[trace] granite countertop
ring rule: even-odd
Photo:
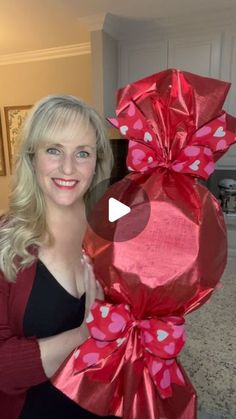
[[[180,360],[184,368],[196,389],[198,396],[198,407],[206,412],[221,418],[230,419],[236,419],[236,310],[236,274],[230,274],[225,273],[221,282],[223,287],[216,290],[208,303],[186,317],[187,339],[186,344],[181,354]]]

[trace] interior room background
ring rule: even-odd
[[[87,31],[87,38],[81,43],[74,40],[72,45],[63,43],[55,48],[33,50],[10,54],[0,53],[0,97],[2,153],[6,167],[5,174],[0,176],[0,214],[8,209],[9,186],[11,174],[4,107],[31,105],[45,95],[57,93],[64,93],[79,96],[92,105],[105,117],[114,115],[116,89],[128,83],[168,68],[176,68],[205,76],[218,78],[233,83],[225,107],[226,111],[236,116],[236,7],[229,9],[223,7],[218,11],[213,8],[207,12],[189,15],[145,20],[124,19],[113,15],[91,16],[83,20],[83,24]],[[231,332],[229,337],[226,332],[233,324],[235,308],[234,294],[236,267],[236,216],[225,214],[228,236],[228,263],[225,278],[225,289],[220,293],[216,293],[214,304],[206,306],[189,319],[189,334],[183,362],[199,394],[199,406],[221,418],[232,419],[236,417],[235,391],[235,343]],[[219,193],[218,182],[224,178],[232,178],[236,180],[236,147],[235,145],[217,165],[217,170],[208,181],[207,185],[218,198]],[[112,145],[115,159],[113,178],[119,179],[126,174],[125,159],[128,144],[114,129],[108,129],[108,135]]]
[[[227,9],[194,15],[194,20],[183,16],[146,20],[123,19],[109,14],[99,17],[89,17],[83,21],[88,33],[88,42],[41,50],[4,55],[0,55],[0,102],[2,133],[2,154],[6,165],[5,175],[0,176],[0,213],[8,209],[9,184],[11,175],[4,108],[11,106],[31,105],[43,96],[53,93],[65,93],[79,96],[92,105],[105,117],[114,116],[115,102],[115,93],[118,87],[151,74],[171,67],[229,81],[233,84],[224,108],[228,112],[236,116],[236,9]],[[230,177],[236,179],[236,145],[217,163],[217,170],[208,182],[208,186],[216,196],[219,194],[218,185],[219,180]],[[128,143],[112,128],[107,131],[113,148],[115,160],[113,179],[118,179],[126,174],[125,159]],[[236,265],[236,243],[230,243],[230,257]],[[235,224],[231,217],[225,217],[230,229]]]

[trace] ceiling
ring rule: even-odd
[[[210,13],[211,10],[220,12],[226,9],[236,8],[236,0],[119,0],[19,0],[0,0],[0,55],[4,55],[55,47],[88,42],[90,38],[88,27],[82,18],[109,13],[122,18],[128,18],[132,21],[173,17],[189,16],[193,20],[196,14],[201,14]]]

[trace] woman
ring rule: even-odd
[[[89,336],[84,318],[95,298],[103,298],[102,292],[94,277],[93,272],[82,252],[82,241],[86,226],[85,201],[92,187],[98,182],[109,177],[112,163],[112,155],[109,143],[105,138],[103,123],[95,111],[80,100],[72,96],[48,96],[35,105],[24,127],[19,154],[16,159],[14,178],[9,213],[1,219],[0,239],[0,419],[94,418],[98,417],[85,411],[52,386],[49,380],[72,350],[79,345]]]

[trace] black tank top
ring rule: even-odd
[[[48,270],[46,266],[39,260],[37,264],[36,274],[29,299],[25,311],[23,325],[23,330],[26,337],[34,336],[38,338],[42,338],[49,337],[73,328],[80,326],[83,321],[85,310],[85,293],[79,299],[73,296],[65,290]],[[23,408],[21,413],[19,419],[97,419],[102,417],[93,414],[85,410],[66,396],[52,385],[49,380],[32,387],[28,390]],[[115,416],[107,416],[106,419],[115,419]]]

